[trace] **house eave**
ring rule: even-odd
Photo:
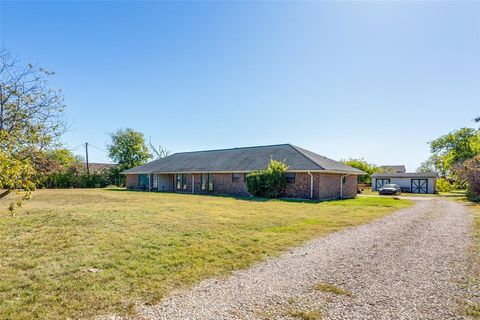
[[[148,172],[144,171],[140,172],[128,172],[124,171],[119,174],[125,175],[136,174],[193,174],[216,173],[222,174],[237,173],[249,173],[256,170],[240,170],[218,171],[211,170],[207,171],[203,171],[196,170],[192,171],[177,171],[173,172],[157,171],[152,171]],[[334,170],[320,170],[287,170],[287,172],[298,173],[308,173],[306,172],[315,173],[335,174],[350,175],[362,175],[367,173],[361,172],[342,171]]]

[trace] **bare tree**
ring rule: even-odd
[[[169,155],[170,155],[171,151],[168,150],[160,145],[159,144],[158,148],[154,146],[151,140],[151,138],[149,138],[149,146],[153,153],[156,155],[157,159],[163,158]]]
[[[58,138],[66,131],[66,124],[63,116],[64,106],[64,100],[61,90],[49,88],[47,78],[55,73],[30,64],[22,65],[4,48],[0,48],[0,131],[2,135],[1,148],[12,147],[11,151],[16,154],[26,156],[31,155],[58,141]]]

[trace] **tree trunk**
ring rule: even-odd
[[[0,199],[1,199],[6,196],[12,191],[10,190],[2,190],[4,191],[0,191]]]

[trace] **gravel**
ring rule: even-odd
[[[460,310],[463,297],[467,263],[471,217],[465,207],[453,202],[437,199],[426,201],[417,201],[416,205],[369,224],[344,230],[312,241],[301,247],[293,249],[277,258],[273,258],[247,269],[236,272],[229,277],[205,280],[191,289],[177,292],[163,300],[161,304],[140,309],[140,317],[148,319],[295,319],[310,315],[313,319],[320,313],[322,319],[462,319]],[[317,283],[330,284],[349,291],[353,295],[340,295],[314,290]]]

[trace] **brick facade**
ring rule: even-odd
[[[133,189],[138,188],[138,175],[136,174],[130,174],[126,175],[126,188],[129,189]]]
[[[241,173],[238,181],[233,181],[231,173],[213,173],[214,185],[214,191],[201,190],[201,178],[200,174],[186,174],[186,189],[177,189],[175,175],[168,175],[168,179],[172,179],[175,192],[192,193],[192,175],[194,182],[194,193],[203,193],[222,194],[238,196],[249,196],[245,179],[245,175]],[[317,173],[313,173],[313,199],[321,200],[334,199],[340,198],[340,182],[342,179],[342,174]],[[310,199],[311,176],[306,172],[297,172],[295,175],[295,182],[287,184],[283,197],[292,198]],[[342,190],[343,198],[352,198],[356,196],[357,192],[357,176],[353,175],[348,175],[342,185]],[[138,175],[132,174],[126,176],[126,185],[128,189],[136,189],[138,182]]]

